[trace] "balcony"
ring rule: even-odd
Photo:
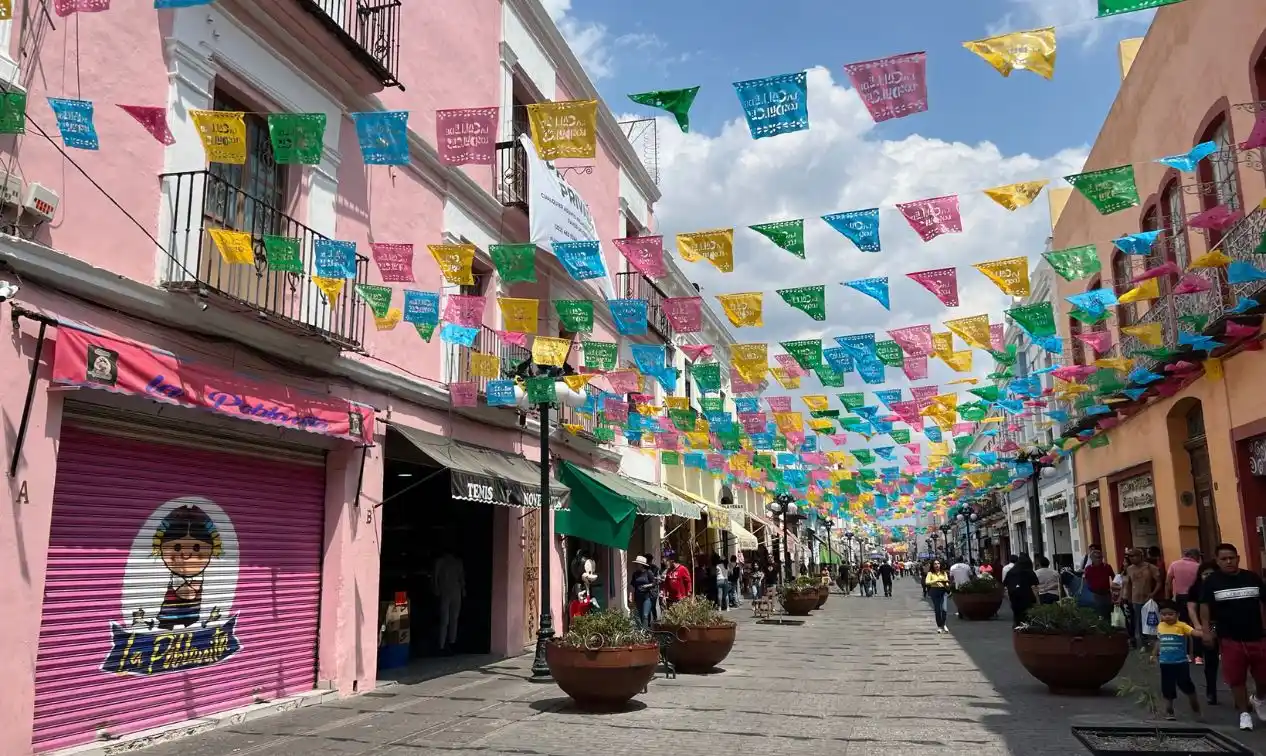
[[[233,11],[244,17],[256,19],[267,26],[285,29],[294,45],[295,52],[313,66],[329,69],[333,76],[360,94],[373,94],[389,87],[404,87],[398,80],[402,27],[402,0],[269,0],[265,3],[254,0],[220,0]]]
[[[445,375],[444,379],[446,383],[475,382],[481,397],[486,395],[486,389],[489,378],[475,377],[472,373],[469,356],[473,352],[498,355],[501,363],[501,378],[507,378],[513,375],[517,367],[523,362],[531,359],[531,350],[503,341],[498,332],[486,326],[482,326],[473,347],[468,348],[453,344],[445,344]]]
[[[663,302],[667,297],[654,282],[640,273],[635,272],[617,273],[617,293],[626,298],[645,299],[648,303],[648,326],[665,344],[672,344],[674,333],[671,324],[663,308]]]
[[[354,284],[367,283],[368,258],[357,255],[357,279],[347,282],[341,295],[332,304],[311,280],[314,242],[326,238],[273,206],[249,194],[210,171],[161,174],[169,259],[163,285],[170,291],[193,293],[210,305],[258,317],[292,333],[320,339],[346,350],[360,350],[366,325],[367,307],[353,292]],[[250,234],[255,255],[255,265],[231,264],[224,259],[207,231],[218,227]],[[262,241],[265,235],[297,240],[300,273],[270,270]]]
[[[494,171],[494,191],[497,199],[503,206],[516,207],[527,213],[529,201],[528,157],[522,143],[516,139],[511,141],[497,143],[495,148]]]

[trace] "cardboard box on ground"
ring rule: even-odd
[[[410,602],[406,594],[398,593],[394,600],[380,602],[380,646],[410,644]]]

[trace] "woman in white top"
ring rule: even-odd
[[[1059,573],[1051,567],[1049,559],[1043,556],[1037,559],[1038,568],[1035,572],[1038,582],[1036,589],[1039,604],[1052,604],[1058,602],[1060,595],[1060,584]]]

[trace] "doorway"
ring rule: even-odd
[[[1199,542],[1203,554],[1213,554],[1221,540],[1214,500],[1213,483],[1201,403],[1196,403],[1185,416],[1186,436],[1184,447],[1189,457],[1191,471],[1194,501],[1192,502],[1196,508]]]
[[[449,470],[414,462],[387,459],[382,493],[386,503],[381,507],[382,537],[380,556],[380,600],[387,601],[402,593],[408,597],[411,629],[409,645],[410,659],[453,654],[486,654],[491,652],[493,567],[493,505],[452,499]],[[456,640],[447,652],[441,645],[440,587],[436,583],[436,566],[446,551],[460,563],[465,592],[459,604]]]

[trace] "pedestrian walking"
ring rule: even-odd
[[[728,611],[729,606],[730,591],[729,566],[717,555],[713,556],[713,567],[716,585],[713,594],[713,600],[721,611]]]
[[[1145,559],[1145,554],[1141,549],[1133,548],[1126,553],[1129,563],[1126,569],[1122,589],[1122,600],[1128,603],[1133,619],[1133,643],[1136,648],[1141,648],[1150,642],[1150,636],[1146,631],[1146,620],[1143,609],[1148,603],[1162,597],[1164,585],[1159,568]]]
[[[882,583],[885,597],[892,598],[892,589],[893,585],[894,569],[891,563],[885,562],[878,569],[879,576]]]
[[[939,560],[934,560],[931,565],[924,581],[928,596],[932,604],[938,633],[948,633],[946,601],[950,585],[950,578]]]
[[[1037,567],[1035,574],[1038,582],[1036,587],[1038,603],[1043,605],[1057,603],[1061,595],[1060,573],[1052,568],[1050,560],[1043,555],[1037,558]]]
[[[738,561],[737,555],[731,555],[728,576],[728,594],[727,598],[730,608],[739,608],[739,596],[741,595],[744,572],[743,566]]]
[[[651,607],[651,618],[652,624],[658,621],[660,608],[660,598],[661,578],[660,569],[654,562],[654,554],[647,553],[642,555],[646,560],[646,570],[650,576],[653,584]]]
[[[1177,606],[1169,599],[1159,603],[1159,622],[1157,626],[1157,642],[1154,647],[1152,657],[1159,666],[1162,696],[1165,701],[1165,720],[1175,720],[1174,701],[1179,690],[1188,697],[1192,711],[1198,717],[1200,713],[1200,705],[1195,686],[1191,678],[1188,654],[1188,641],[1193,629],[1190,625],[1179,620]]]
[[[693,594],[693,585],[689,569],[677,562],[674,552],[669,551],[664,553],[665,567],[661,582],[666,606],[671,606],[677,602]]]
[[[1018,556],[1013,554],[1008,557],[1007,564],[1003,566],[1001,573],[1001,579],[1005,582],[1006,579],[1010,571],[1014,568],[1018,561]]]
[[[1266,721],[1266,701],[1262,697],[1266,690],[1266,625],[1263,621],[1263,597],[1266,593],[1266,586],[1257,574],[1239,568],[1240,557],[1234,544],[1222,543],[1215,550],[1218,570],[1209,574],[1203,581],[1200,604],[1200,622],[1204,641],[1210,645],[1216,640],[1219,644],[1224,678],[1232,692],[1241,730],[1252,730],[1254,726],[1251,711],[1255,710],[1259,719]],[[1247,676],[1251,672],[1255,683],[1255,695],[1250,697],[1247,691]]]
[[[1037,603],[1038,597],[1037,592],[1038,580],[1031,559],[1026,555],[1020,555],[1004,578],[1003,585],[1007,592],[1013,615],[1013,627],[1018,627],[1026,621],[1029,610]]]
[[[1113,585],[1116,576],[1111,565],[1106,562],[1102,549],[1092,547],[1087,557],[1088,561],[1083,570],[1081,587],[1078,596],[1079,605],[1091,608],[1106,621],[1111,615],[1113,603]]]
[[[629,588],[630,604],[634,609],[634,619],[640,628],[649,629],[652,625],[652,607],[655,600],[655,581],[649,569],[649,563],[645,556],[639,555],[634,559],[633,572],[630,577]]]
[[[1196,665],[1204,667],[1204,673],[1206,689],[1206,702],[1210,705],[1217,705],[1218,701],[1217,693],[1218,689],[1220,662],[1220,655],[1216,637],[1212,643],[1206,642],[1203,637],[1203,625],[1201,619],[1201,607],[1204,581],[1218,569],[1217,561],[1210,559],[1201,563],[1195,580],[1191,586],[1188,603],[1188,615],[1193,619],[1190,623],[1193,628],[1192,654]]]

